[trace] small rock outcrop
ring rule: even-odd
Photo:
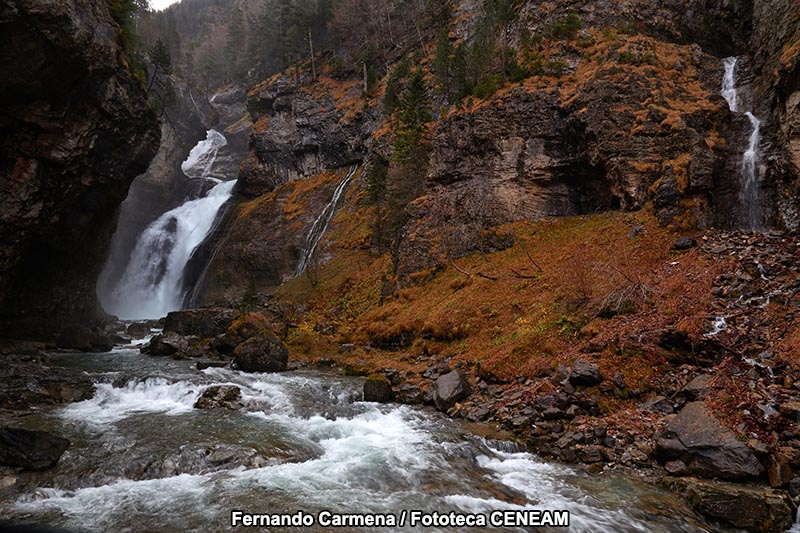
[[[203,308],[189,310],[170,312],[165,319],[164,328],[164,333],[173,333],[184,336],[195,335],[203,338],[216,336],[226,332],[239,314],[236,310],[224,308]]]
[[[446,374],[439,376],[434,383],[433,388],[433,400],[437,409],[443,412],[447,412],[458,402],[467,398],[471,393],[471,389],[468,382],[456,369]]]
[[[112,350],[114,343],[110,336],[101,331],[97,328],[78,324],[73,324],[63,329],[56,340],[57,347],[65,349],[72,349],[85,352],[106,352]]]
[[[238,345],[234,351],[234,368],[247,372],[278,372],[286,370],[288,362],[288,350],[273,334],[263,333],[249,339]]]
[[[786,494],[767,488],[709,481],[692,478],[667,478],[663,483],[669,488],[686,499],[694,509],[711,518],[722,522],[735,528],[756,532],[782,532],[791,527],[794,522],[790,505]]]
[[[0,465],[8,466],[37,471],[50,469],[56,465],[63,454],[71,444],[69,440],[41,431],[33,431],[17,428],[5,427],[0,429]]]
[[[601,383],[603,379],[600,373],[599,367],[597,364],[586,361],[582,359],[577,359],[573,364],[568,378],[570,383],[574,386],[595,386]]]
[[[239,387],[231,385],[221,385],[219,386],[211,386],[205,390],[194,404],[194,408],[199,409],[207,409],[222,408],[232,410],[239,410],[243,405],[241,401],[241,391]]]
[[[686,405],[675,418],[670,421],[665,431],[656,437],[656,457],[663,462],[679,460],[683,462],[691,474],[702,477],[730,480],[738,480],[756,478],[764,473],[764,468],[751,450],[715,417],[704,402],[693,402]]]
[[[365,381],[363,391],[364,401],[369,402],[387,403],[393,401],[394,395],[391,382],[385,378],[373,376],[369,378]]]
[[[141,353],[156,356],[172,356],[181,352],[185,352],[188,347],[188,342],[182,337],[174,333],[160,334],[155,336],[151,339],[150,343],[140,349]]]

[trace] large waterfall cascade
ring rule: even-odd
[[[207,134],[207,138],[196,145],[182,165],[182,170],[188,178],[205,180],[216,185],[199,197],[189,198],[181,205],[163,214],[141,233],[120,281],[111,293],[103,298],[101,302],[106,310],[124,319],[143,319],[164,317],[168,312],[181,309],[186,291],[183,278],[185,268],[195,250],[206,238],[213,228],[218,212],[231,196],[235,181],[222,181],[211,176],[217,152],[228,143],[223,134],[211,129]]]
[[[305,272],[311,262],[320,242],[332,220],[339,202],[349,183],[355,175],[357,169],[357,165],[353,165],[350,169],[345,177],[339,184],[335,190],[331,200],[315,220],[309,232],[306,237],[302,253],[295,275],[298,276]]]
[[[750,111],[744,111],[744,115],[748,118],[751,124],[751,131],[747,147],[742,156],[741,163],[739,201],[742,211],[742,222],[745,228],[754,230],[762,228],[762,220],[759,175],[760,171],[759,150],[761,121]],[[737,113],[743,113],[739,89],[736,83],[736,69],[739,58],[729,57],[724,60],[725,72],[723,77],[721,94],[726,100],[731,111]]]

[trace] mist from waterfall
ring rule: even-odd
[[[751,126],[751,131],[746,149],[742,156],[740,175],[740,187],[738,197],[741,208],[743,226],[747,229],[755,230],[763,228],[760,193],[759,172],[760,161],[759,152],[761,121],[750,111],[745,111],[744,115],[749,119]],[[729,57],[724,60],[725,70],[722,83],[721,95],[725,98],[731,111],[735,113],[742,113],[740,104],[741,100],[736,82],[736,67],[739,59],[735,57]]]
[[[337,205],[347,186],[352,179],[356,172],[357,166],[353,165],[346,176],[339,184],[335,190],[332,198],[314,222],[305,240],[301,258],[294,276],[298,276],[305,272],[312,260],[320,242],[334,216]]]
[[[227,142],[224,136],[215,130],[209,130],[206,139],[193,148],[181,168],[188,177],[207,181],[216,184],[200,197],[190,198],[183,204],[165,213],[145,228],[139,237],[119,282],[110,294],[101,296],[101,302],[106,310],[124,319],[144,319],[164,317],[168,312],[181,309],[186,291],[184,284],[184,270],[193,253],[211,232],[218,213],[231,196],[235,180],[224,182],[212,177],[211,173],[217,153]]]

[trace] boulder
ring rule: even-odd
[[[569,377],[569,382],[574,386],[594,386],[599,384],[602,382],[603,378],[600,373],[598,365],[578,358],[573,364]]]
[[[394,399],[394,395],[391,382],[383,377],[371,376],[365,381],[363,391],[364,397],[364,401],[369,402],[387,403],[392,401]]]
[[[225,338],[234,344],[234,346],[254,336],[264,332],[269,332],[271,329],[271,325],[267,317],[260,313],[251,312],[242,315],[234,320],[225,331]]]
[[[185,352],[188,347],[188,343],[186,339],[174,333],[168,334],[160,334],[155,336],[151,339],[150,343],[140,349],[141,353],[156,356],[172,356],[176,354]]]
[[[234,351],[234,368],[247,372],[277,372],[286,370],[288,361],[288,350],[273,334],[263,333],[249,339],[238,345]]]
[[[243,405],[241,401],[241,391],[238,386],[228,385],[221,385],[219,386],[211,386],[205,390],[194,404],[194,408],[201,409],[223,408],[233,410],[239,410]]]
[[[145,337],[150,334],[151,329],[149,325],[145,323],[139,322],[129,324],[126,330],[127,335],[135,339],[140,339]]]
[[[718,520],[735,528],[756,532],[782,532],[791,527],[794,521],[787,494],[769,488],[727,483],[715,482],[693,478],[666,478],[663,482],[669,489],[686,499],[695,510],[713,519]]]
[[[688,250],[697,246],[697,241],[693,238],[686,236],[680,236],[674,243],[671,250],[676,251],[684,251]]]
[[[29,410],[34,406],[67,403],[81,401],[89,399],[93,396],[95,389],[94,384],[87,374],[77,369],[61,367],[51,367],[38,362],[19,361],[15,356],[4,356],[3,363],[0,367],[0,409],[10,409]]]
[[[204,338],[215,337],[225,332],[235,320],[238,314],[236,310],[225,308],[202,308],[169,313],[165,319],[164,326],[164,333],[175,333],[182,336],[195,335]]]
[[[764,468],[750,449],[737,438],[735,434],[714,417],[704,402],[693,402],[688,404],[669,423],[665,431],[656,435],[656,458],[661,462],[680,460],[685,464],[691,474],[702,477],[735,480],[754,478],[764,474]]]
[[[28,470],[46,470],[55,466],[63,454],[71,444],[69,440],[41,431],[32,431],[18,428],[2,427],[0,431],[0,464],[5,466],[16,467]]]
[[[437,378],[432,388],[433,400],[437,409],[443,412],[447,412],[451,408],[458,402],[468,397],[471,393],[471,389],[468,383],[458,371],[454,370]]]
[[[79,350],[85,352],[105,352],[110,351],[115,344],[109,335],[87,326],[78,324],[73,324],[63,329],[56,339],[56,344],[58,348]]]

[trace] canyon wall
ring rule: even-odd
[[[119,30],[106,2],[101,0],[68,0],[57,2],[38,0],[10,0],[0,4],[0,54],[3,74],[0,84],[0,294],[0,335],[43,336],[55,334],[68,322],[96,320],[102,316],[95,294],[95,282],[105,259],[119,204],[123,201],[133,178],[145,170],[159,146],[159,124],[156,115],[147,105],[144,84],[130,73]]]

